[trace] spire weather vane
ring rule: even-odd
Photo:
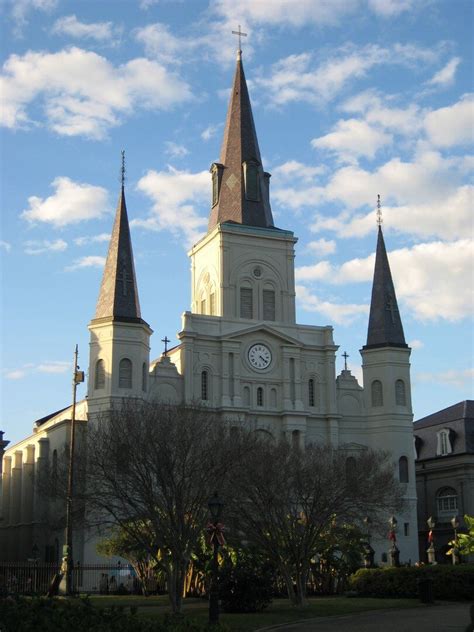
[[[121,183],[122,187],[124,187],[125,179],[126,168],[125,165],[125,150],[122,150],[121,153]]]
[[[241,52],[241,38],[242,36],[246,37],[247,35],[248,34],[241,31],[241,26],[239,23],[238,27],[238,31],[232,31],[232,34],[238,35],[239,41],[239,45],[238,52]]]
[[[381,206],[380,194],[378,194],[377,199],[377,210],[376,215],[377,217],[376,222],[379,227],[382,225],[383,221],[382,215]]]

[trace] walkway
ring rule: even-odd
[[[264,628],[260,631],[297,632],[451,632],[474,632],[474,628],[472,622],[468,628],[470,621],[469,604],[451,603],[444,603],[414,608],[395,610],[383,610],[339,616],[325,617],[316,618],[298,623],[286,624]]]

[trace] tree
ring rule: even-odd
[[[165,575],[172,612],[180,611],[186,572],[193,552],[197,547],[208,517],[207,501],[215,490],[220,490],[234,473],[246,450],[252,448],[244,433],[239,441],[231,440],[226,426],[208,410],[196,406],[172,405],[128,401],[119,409],[109,412],[90,424],[88,431],[87,456],[83,473],[87,481],[85,493],[89,519],[105,528],[118,527],[134,549],[143,551]]]
[[[233,483],[234,499],[233,516],[246,538],[263,551],[275,562],[285,582],[290,600],[296,605],[304,605],[306,600],[306,585],[312,558],[319,553],[321,543],[333,523],[359,525],[365,515],[371,515],[374,524],[388,513],[400,510],[403,503],[400,486],[395,479],[393,465],[386,454],[368,450],[347,458],[346,452],[332,449],[328,446],[308,446],[302,451],[284,441],[277,445],[269,441],[259,441],[247,455],[245,465]]]
[[[449,542],[452,548],[447,553],[447,555],[451,555],[455,550],[462,555],[470,555],[474,554],[474,517],[467,515],[464,515],[464,519],[468,532],[466,533],[461,533],[457,534],[457,540],[453,540]]]

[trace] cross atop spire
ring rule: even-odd
[[[241,38],[242,36],[246,37],[248,34],[241,31],[241,26],[239,23],[238,27],[238,31],[232,31],[232,34],[237,35],[238,35],[238,39],[239,43],[237,54],[237,59],[241,59],[241,52],[242,54],[241,45]]]
[[[342,354],[342,356],[344,359],[344,370],[347,371],[347,358],[350,357],[349,354],[348,355],[346,351]]]
[[[377,219],[376,221],[378,226],[381,227],[381,226],[383,222],[381,207],[380,193],[377,196],[377,211],[376,213]]]

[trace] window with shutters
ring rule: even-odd
[[[240,290],[240,317],[242,318],[253,319],[253,292],[252,288],[241,287]]]
[[[314,379],[309,379],[308,384],[308,404],[311,408],[315,406],[315,392]]]
[[[119,368],[119,387],[121,388],[132,389],[132,363],[130,359],[125,358],[120,361]]]
[[[395,381],[395,393],[396,405],[405,406],[406,406],[406,395],[405,384],[403,380],[400,379]]]
[[[372,407],[379,407],[383,406],[383,389],[382,382],[378,380],[374,380],[371,385]]]
[[[255,201],[259,201],[260,199],[259,181],[258,174],[258,165],[254,162],[245,162],[244,165],[245,193],[247,200]]]
[[[408,483],[409,481],[408,459],[404,456],[402,456],[399,460],[399,482],[402,483]]]
[[[257,406],[262,407],[264,404],[264,396],[263,389],[262,387],[258,387],[257,390]]]
[[[143,363],[142,368],[142,389],[145,393],[147,390],[147,383],[148,371],[147,364],[145,363]]]
[[[458,516],[458,496],[456,490],[447,486],[439,491],[436,496],[438,518],[445,521],[450,520],[454,516]]]
[[[209,398],[208,372],[206,371],[202,371],[201,376],[201,399],[206,402]]]
[[[439,456],[443,456],[452,453],[452,447],[450,437],[450,433],[449,429],[445,428],[437,432],[437,449],[436,454]]]
[[[95,375],[95,390],[102,389],[105,387],[105,367],[104,362],[101,358],[96,362]]]
[[[263,292],[263,320],[275,321],[275,294],[274,290],[264,289]]]

